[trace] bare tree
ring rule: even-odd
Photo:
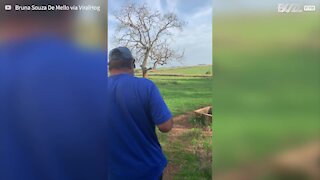
[[[160,44],[153,47],[150,53],[149,57],[153,64],[152,68],[149,68],[149,70],[152,69],[154,69],[153,70],[157,68],[157,65],[164,65],[169,63],[172,61],[177,61],[177,62],[181,61],[184,55],[184,52],[180,53],[178,53],[169,47],[168,43],[160,43]]]
[[[146,67],[150,64],[154,66],[167,64],[169,61],[176,60],[182,60],[183,54],[179,54],[174,49],[170,48],[169,44],[173,36],[173,30],[181,30],[185,23],[178,18],[176,14],[172,13],[162,14],[158,11],[154,11],[146,5],[139,5],[131,3],[112,13],[118,22],[114,39],[120,45],[129,47],[134,55],[142,70],[143,77],[146,77],[148,70],[153,69]]]

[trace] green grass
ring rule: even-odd
[[[212,97],[212,89],[210,85],[212,82],[212,77],[183,77],[161,76],[150,76],[150,79],[156,83],[165,101],[173,115],[177,115],[192,111],[201,107],[211,105]],[[168,144],[169,139],[168,134],[157,132],[159,141],[170,164],[180,168],[174,170],[175,172],[173,179],[188,179],[192,180],[205,179],[211,179],[212,174],[210,162],[205,168],[199,168],[206,160],[201,159],[197,153],[190,151],[190,148],[194,148],[204,140],[207,149],[208,140],[210,142],[211,138],[207,136],[205,140],[199,136],[199,132],[201,135],[201,129],[196,128],[190,133],[184,134],[173,142]],[[190,74],[195,73],[200,73],[199,69],[208,70],[202,67],[187,67],[186,69],[183,68],[179,68],[179,73],[187,70]],[[172,71],[166,68],[165,73],[177,73],[176,68]],[[196,140],[197,144],[191,144]]]
[[[214,30],[213,58],[214,76],[212,89],[212,78],[175,77],[149,76],[158,86],[167,103],[175,116],[210,104],[213,92],[213,107],[214,118],[213,129],[214,133],[213,144],[214,173],[220,172],[261,161],[281,151],[318,139],[320,130],[320,50],[320,16],[309,14],[305,16],[299,15],[248,17],[238,17],[234,19],[215,19]],[[167,135],[160,135],[160,142],[167,147],[165,151],[170,162],[183,165],[183,169],[177,173],[177,179],[188,177],[195,179],[207,176],[199,173],[197,167],[198,157],[184,149],[184,145],[178,142],[167,144]],[[207,70],[181,69],[163,69],[163,73],[184,73],[188,74],[203,73]],[[192,142],[192,135],[185,137],[185,141]]]
[[[213,128],[214,134],[213,143],[214,173],[219,172],[258,162],[282,151],[318,139],[320,130],[320,51],[320,34],[320,21],[319,16],[291,16],[269,16],[249,18],[242,21],[227,19],[217,20],[214,27],[214,45],[213,56],[214,76],[212,89],[210,78],[170,77],[151,77],[159,87],[173,113],[178,114],[195,109],[198,105],[202,106],[210,104],[211,93],[213,93],[214,119]],[[169,146],[169,151],[165,148],[170,161],[184,165],[185,170],[177,174],[177,179],[187,177],[195,178],[206,176],[197,174],[196,166],[198,161],[197,156],[185,152],[182,144],[176,143]],[[166,71],[177,73],[177,70],[167,70]],[[191,134],[190,138],[185,140],[192,141]]]
[[[215,172],[235,168],[250,163],[255,163],[286,149],[307,143],[318,138],[320,130],[319,114],[320,104],[320,44],[319,40],[320,24],[319,16],[314,15],[300,16],[289,16],[272,16],[248,18],[244,22],[235,20],[223,19],[218,20],[214,27],[214,38],[217,39],[214,51],[214,88],[213,92],[214,118],[213,128],[215,133],[213,138],[214,164]]]
[[[195,148],[201,144],[205,144],[206,146],[211,146],[206,142],[211,142],[211,138],[209,137],[204,138],[200,136],[202,135],[201,129],[195,128],[188,133],[183,134],[178,140],[171,143],[167,143],[168,134],[158,133],[158,137],[169,163],[174,164],[177,169],[175,169],[175,174],[173,178],[178,180],[187,178],[191,180],[197,180],[199,179],[208,180],[212,178],[211,164],[209,159],[204,160],[199,157],[198,154],[187,149],[187,148]],[[206,163],[204,167],[200,168],[205,163]],[[205,147],[206,151],[209,147]],[[211,152],[211,147],[210,149]]]
[[[212,100],[212,89],[210,85],[212,82],[212,78],[206,78],[184,77],[169,77],[157,76],[153,76],[149,78],[154,81],[160,90],[161,93],[164,98],[166,103],[174,115],[183,114],[183,113],[195,110],[197,108],[205,106],[210,105]]]
[[[160,69],[150,71],[149,73],[152,74],[156,73],[159,74],[163,73],[164,74],[175,74],[192,75],[201,75],[212,74],[212,66],[210,65],[203,65],[201,66],[188,66],[184,67],[168,68],[158,68]]]

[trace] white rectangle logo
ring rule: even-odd
[[[5,5],[5,9],[6,11],[10,11],[12,8],[12,6],[10,5]]]
[[[303,12],[302,7],[298,4],[278,4],[278,12],[281,13],[299,13]]]
[[[315,11],[316,9],[315,5],[304,5],[304,11],[311,12]]]

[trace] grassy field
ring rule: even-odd
[[[192,111],[198,108],[205,106],[210,105],[212,101],[212,87],[207,85],[212,83],[212,77],[198,77],[160,76],[150,76],[150,80],[154,81],[160,90],[160,91],[171,111],[173,115],[177,115]],[[208,72],[212,72],[212,65],[202,65],[200,66],[191,66],[171,68],[162,68],[155,70],[150,71],[149,74],[157,73],[169,74],[194,75],[204,75]]]
[[[213,52],[214,58],[214,88],[213,92],[214,118],[213,129],[215,133],[213,138],[214,166],[214,172],[218,173],[243,166],[247,164],[253,164],[269,157],[281,151],[313,141],[318,140],[320,129],[319,114],[320,104],[320,17],[316,14],[292,15],[251,17],[216,18],[214,25],[214,48]]]
[[[156,70],[152,70],[148,73],[151,74],[151,75],[156,73],[159,74],[174,74],[191,75],[201,75],[212,74],[212,66],[210,65],[200,65],[198,66],[187,66],[183,67],[169,68],[161,68]]]
[[[213,93],[214,118],[213,129],[214,133],[213,142],[213,162],[214,173],[221,173],[250,164],[255,164],[281,151],[305,144],[311,141],[318,140],[320,129],[320,93],[320,34],[320,19],[318,15],[274,16],[265,16],[257,17],[216,18],[214,25],[214,36],[213,65],[214,69],[213,88],[211,78],[149,76],[159,87],[161,92],[174,115],[178,115],[212,103],[211,98]],[[199,129],[195,129],[174,142],[170,142],[167,134],[159,134],[161,142],[170,162],[181,165],[174,179],[182,179],[187,176],[191,179],[206,179],[211,175],[206,171],[199,171],[199,157],[187,148],[185,142],[196,142],[194,138],[199,136]],[[209,70],[204,66],[199,67],[176,69],[163,69],[153,73],[204,74]]]
[[[170,109],[174,115],[182,114],[196,109],[205,106],[210,105],[212,101],[211,96],[212,98],[212,88],[209,86],[212,82],[212,78],[208,78],[186,77],[175,77],[157,76],[153,76],[149,78],[154,81],[159,88],[161,93]]]
[[[266,15],[259,17],[239,17],[215,19],[214,28],[214,45],[213,56],[214,78],[206,78],[184,77],[149,76],[156,83],[174,115],[179,115],[197,108],[211,104],[213,93],[214,118],[213,129],[214,133],[213,142],[213,163],[214,173],[221,173],[250,164],[255,164],[281,151],[305,144],[311,141],[318,140],[320,129],[320,93],[320,34],[320,17],[316,15],[304,15],[270,16]],[[160,141],[170,162],[179,166],[173,179],[208,179],[212,173],[207,170],[199,170],[199,158],[185,142],[194,147],[197,142],[201,144],[206,140],[199,140],[200,128],[195,128],[171,143],[169,134],[159,134]],[[197,67],[177,68],[172,69],[164,68],[152,73],[185,74],[204,74],[211,70],[208,66]]]
[[[182,129],[181,134],[177,135],[174,129],[170,134],[158,133],[158,136],[163,149],[169,162],[170,176],[170,179],[211,179],[211,158],[206,158],[199,154],[200,150],[204,150],[206,152],[211,154],[211,136],[205,136],[203,133],[202,127],[192,123],[192,127],[187,127]],[[148,77],[157,84],[167,104],[174,116],[178,116],[205,106],[211,105],[212,97],[212,89],[210,85],[212,82],[212,77],[189,77],[155,76]],[[161,68],[154,73],[174,74],[193,75],[203,75],[210,71],[211,73],[211,66],[195,66],[191,67],[169,68]],[[187,124],[191,121],[193,117],[190,117]],[[178,125],[181,127],[186,123]]]

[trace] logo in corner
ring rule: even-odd
[[[278,12],[281,13],[299,13],[303,12],[303,10],[301,6],[297,4],[278,4]]]
[[[307,12],[312,12],[316,11],[316,6],[314,5],[304,5],[304,11]]]
[[[5,10],[7,11],[11,11],[12,10],[12,6],[10,5],[5,5]]]

